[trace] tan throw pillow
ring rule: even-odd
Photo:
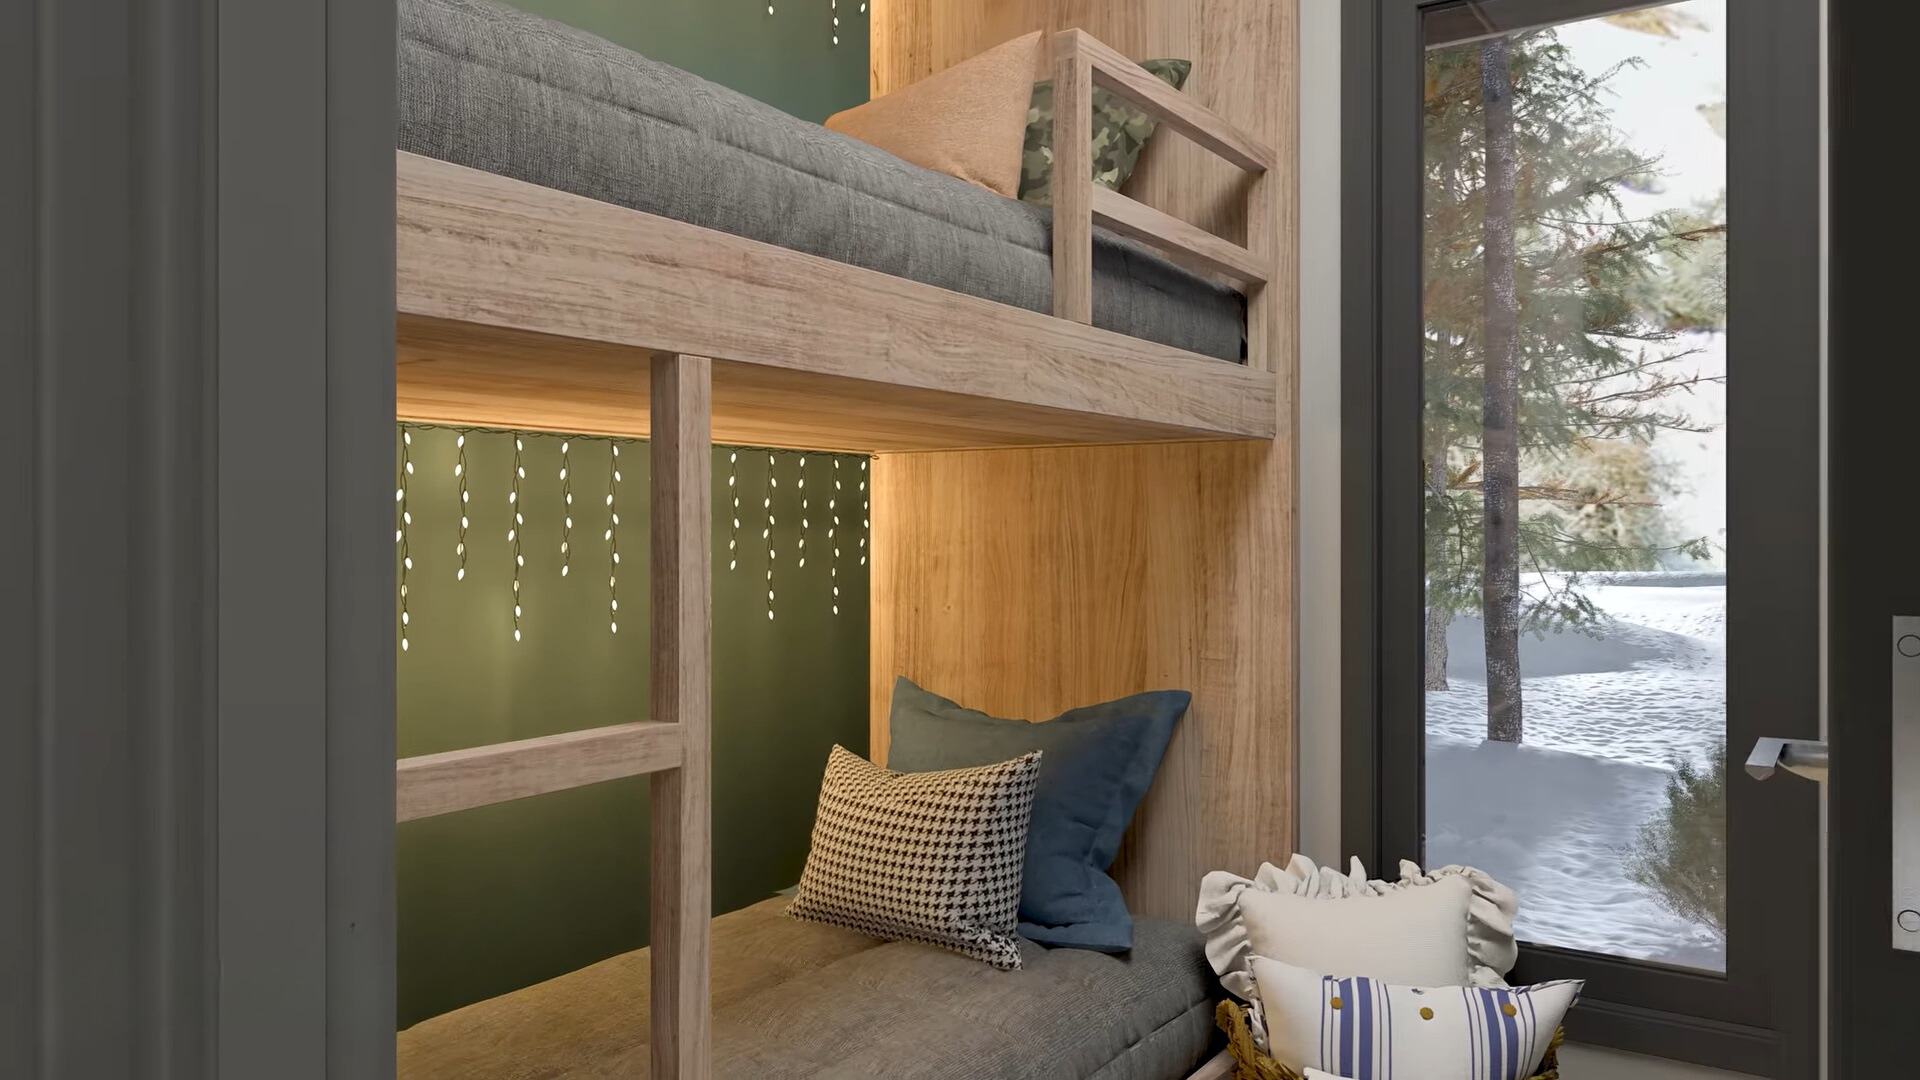
[[[916,165],[964,179],[1010,198],[1017,196],[1033,77],[1040,56],[1041,33],[1034,32],[1004,43],[902,89],[827,118],[826,127],[874,145]]]

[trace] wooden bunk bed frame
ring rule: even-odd
[[[400,822],[645,773],[651,786],[652,1077],[667,1080],[709,1076],[709,829],[710,449],[712,442],[876,453],[872,476],[872,757],[885,761],[888,689],[898,673],[1000,715],[1047,716],[1074,705],[1155,687],[1186,686],[1196,696],[1115,870],[1135,912],[1190,920],[1200,875],[1212,867],[1246,871],[1293,845],[1292,456],[1293,314],[1292,93],[1273,72],[1292,58],[1293,5],[1224,0],[1134,1],[1070,13],[1137,55],[1166,51],[1196,58],[1201,93],[1179,94],[1079,27],[1052,36],[1056,146],[1081,148],[1055,175],[1087,177],[1091,88],[1100,85],[1153,113],[1191,145],[1151,147],[1135,187],[1160,208],[1081,182],[1054,184],[1054,316],[1039,314],[401,152],[397,160],[398,419],[652,439],[652,718],[643,721],[400,760],[395,777]],[[1248,291],[1249,363],[1233,364],[1090,327],[1094,224],[1149,242],[1188,266],[1238,282]],[[894,0],[873,5],[875,95],[1027,30],[1065,26],[1065,4],[978,5],[940,0]],[[1183,157],[1199,148],[1246,174],[1232,178]],[[1205,81],[1208,56],[1245,77]],[[1177,7],[1167,25],[1133,16]],[[1218,1059],[1197,1075],[1226,1075]]]

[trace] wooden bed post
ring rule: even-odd
[[[1053,170],[1051,188],[1053,210],[1052,281],[1053,315],[1087,325],[1092,322],[1092,162],[1091,151],[1092,65],[1086,54],[1077,47],[1077,39],[1068,31],[1052,36],[1054,68]]]
[[[711,905],[710,700],[711,577],[710,572],[711,361],[694,355],[655,355],[651,375],[651,703],[653,720],[678,725],[684,753],[679,767],[655,774],[651,780],[651,854],[650,899],[652,1077],[656,1080],[707,1080],[711,1057],[709,963]]]

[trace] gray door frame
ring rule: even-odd
[[[388,0],[27,0],[0,11],[0,448],[9,520],[0,529],[0,1074],[11,1077],[374,1078],[393,1075],[392,762],[393,758],[392,509],[394,4]]]
[[[1920,508],[1908,493],[1915,402],[1920,400],[1920,368],[1910,361],[1911,284],[1894,253],[1911,249],[1916,229],[1909,215],[1879,213],[1897,193],[1898,170],[1889,171],[1886,132],[1900,129],[1898,90],[1910,82],[1901,47],[1912,41],[1912,12],[1862,0],[1830,0],[1828,25],[1830,85],[1828,488],[1828,626],[1827,735],[1833,759],[1827,789],[1829,1076],[1839,1078],[1910,1075],[1920,1055],[1920,1029],[1911,1013],[1920,979],[1920,954],[1892,948],[1892,667],[1891,618],[1920,613],[1920,573],[1915,570],[1914,537],[1920,534]]]

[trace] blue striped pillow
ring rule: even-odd
[[[1536,1073],[1566,1012],[1576,1002],[1583,983],[1573,979],[1516,988],[1457,986],[1422,988],[1394,985],[1366,978],[1329,976],[1257,956],[1252,964],[1264,1015],[1271,1057],[1297,1071],[1314,1068],[1351,1080],[1524,1080]]]

